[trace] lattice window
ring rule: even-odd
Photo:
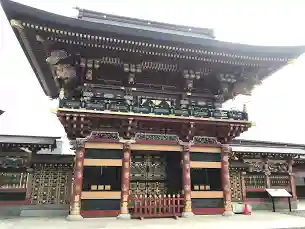
[[[69,202],[71,182],[69,179],[69,175],[71,172],[71,165],[65,165],[67,164],[60,165],[54,165],[45,164],[41,165],[35,165],[34,168],[32,185],[31,198],[31,204],[68,204]]]
[[[165,182],[166,182],[166,161],[164,156],[154,155],[139,155],[135,156],[132,156],[131,165],[131,178],[130,191],[132,195],[155,195],[166,194],[167,190]]]
[[[242,189],[241,176],[241,172],[239,171],[230,171],[230,175],[231,189],[232,201],[242,201]]]

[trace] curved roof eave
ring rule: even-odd
[[[292,154],[305,155],[305,150],[301,148],[282,148],[270,147],[262,146],[264,147],[254,146],[236,146],[232,145],[232,150],[233,152],[248,153],[264,153],[283,154]]]
[[[30,43],[28,39],[26,39],[23,32],[17,31],[17,29],[13,28],[15,34],[33,70],[45,94],[46,95],[51,98],[57,98],[59,93],[59,91],[48,66],[42,58],[36,58],[36,56],[34,53]],[[38,48],[34,51],[38,52]]]
[[[59,137],[49,137],[35,136],[31,136],[13,135],[4,135],[0,134],[0,143],[23,144],[28,144],[47,145],[53,145],[56,143],[56,139],[59,139]]]
[[[299,144],[283,142],[265,141],[258,140],[244,139],[233,139],[230,144],[230,145],[239,146],[251,146],[266,147],[288,148],[300,148],[305,149],[305,145],[303,144]]]
[[[209,39],[179,35],[169,34],[134,28],[119,26],[115,25],[111,26],[96,22],[90,22],[85,20],[81,20],[58,15],[41,10],[18,3],[8,0],[0,0],[3,8],[9,20],[14,19],[20,19],[17,17],[27,17],[32,19],[49,23],[53,23],[65,27],[72,27],[79,29],[89,30],[99,32],[107,32],[124,35],[142,37],[180,43],[205,46],[215,48],[231,50],[237,52],[265,53],[267,52],[274,55],[279,54],[287,56],[289,58],[296,58],[305,52],[305,46],[257,46],[226,42]]]

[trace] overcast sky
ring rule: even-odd
[[[88,0],[84,1],[60,0],[19,0],[18,2],[37,8],[66,16],[77,16],[77,11],[72,8],[76,6],[88,9],[109,13],[163,22],[193,26],[214,28],[217,39],[227,41],[258,45],[305,45],[304,15],[305,1],[301,0],[280,0],[276,1],[258,0],[190,0],[186,1],[172,0],[156,0],[152,1],[138,0]],[[10,26],[1,8],[0,15],[0,108],[8,111],[0,120],[0,132],[15,134],[42,135],[63,135],[64,131],[57,119],[49,110],[53,103],[45,96]],[[286,67],[269,78],[260,86],[255,89],[252,97],[236,99],[233,103],[228,103],[226,107],[242,108],[242,102],[248,102],[248,110],[250,114],[250,119],[256,122],[256,127],[252,128],[241,137],[248,139],[297,143],[305,143],[305,125],[303,111],[304,104],[305,66],[305,57],[301,57],[293,64]]]

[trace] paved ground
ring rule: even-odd
[[[296,216],[286,215],[288,214],[265,212],[256,212],[250,216],[240,215],[236,215],[231,217],[215,216],[195,216],[190,219],[180,219],[176,220],[172,219],[151,219],[123,221],[112,218],[94,219],[86,219],[82,221],[74,222],[69,222],[62,218],[20,218],[4,219],[0,220],[0,229],[54,229],[52,228],[61,229],[97,229],[101,228],[118,229],[127,229],[144,227],[147,229],[153,229],[157,227],[165,227],[168,229],[184,229],[205,228],[212,229],[229,228],[262,229],[296,228],[305,228],[305,218]]]
[[[298,209],[291,212],[286,212],[282,214],[285,214],[295,216],[301,217],[305,218],[305,201],[303,200],[299,200],[298,203]]]
[[[298,200],[298,210],[305,210],[305,200],[301,199],[303,200]]]

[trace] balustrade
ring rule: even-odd
[[[256,175],[248,174],[245,176],[245,184],[246,188],[257,189],[259,189],[266,188],[266,184],[265,177],[264,175],[258,175],[260,174]]]
[[[289,175],[272,175],[271,174],[270,179],[271,188],[289,188],[289,184],[290,180],[289,179]]]
[[[228,119],[235,120],[248,120],[248,116],[247,112],[242,111],[218,109],[212,106],[207,106],[201,107],[200,105],[196,105],[192,104],[179,106],[174,104],[167,101],[161,101],[160,103],[156,104],[154,99],[147,99],[144,103],[134,102],[139,100],[137,99],[130,100],[122,98],[118,99],[119,98],[111,99],[105,98],[93,99],[88,97],[84,97],[83,99],[77,100],[61,99],[59,106],[60,108],[77,109],[81,109],[101,111],[105,111],[105,110],[117,112],[130,112],[144,114],[168,115],[175,116],[179,116],[190,117],[190,116],[202,118]]]
[[[27,181],[28,173],[26,172],[0,172],[0,191],[14,189],[25,189],[27,185]]]

